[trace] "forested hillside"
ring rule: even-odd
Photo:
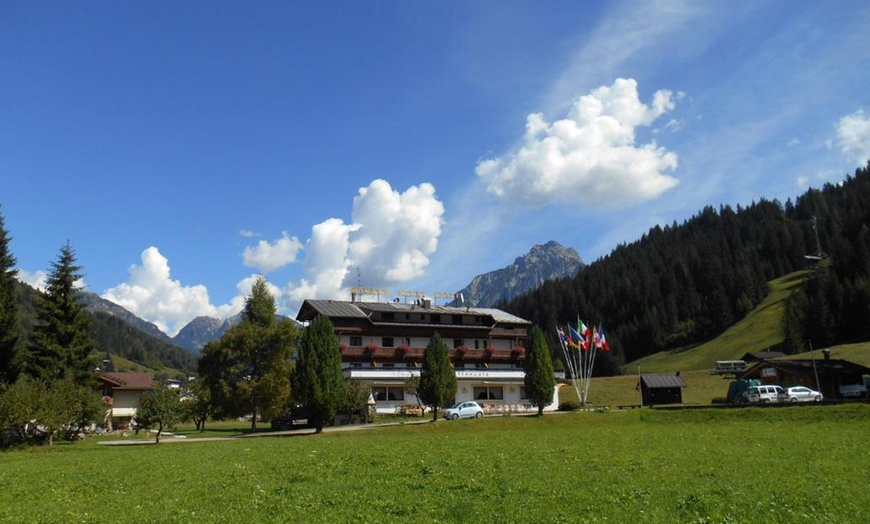
[[[112,315],[99,312],[91,316],[91,328],[100,353],[101,358],[107,353],[119,356],[147,367],[157,370],[167,367],[187,373],[193,373],[196,369],[196,358],[177,346],[163,342],[126,323],[121,319]],[[34,305],[38,299],[39,292],[31,287],[18,283],[19,309],[19,323],[21,334],[20,345],[25,347],[32,334],[36,318],[36,310]]]
[[[517,298],[502,307],[548,329],[551,337],[556,324],[576,323],[578,313],[587,324],[604,324],[612,349],[598,369],[603,373],[616,373],[616,366],[659,351],[695,344],[716,336],[758,304],[767,292],[766,282],[807,265],[806,255],[816,255],[818,251],[812,217],[817,217],[818,234],[822,249],[830,255],[820,266],[801,299],[790,308],[793,344],[805,344],[808,337],[821,342],[823,330],[825,343],[853,341],[870,336],[867,320],[870,309],[870,207],[870,168],[862,168],[839,185],[827,184],[821,190],[811,189],[792,202],[762,201],[743,207],[706,208],[681,224],[653,228],[638,241],[617,247],[612,253],[588,266],[574,277],[545,283],[540,289]],[[814,325],[818,310],[827,318],[820,326]]]

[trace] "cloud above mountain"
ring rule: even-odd
[[[677,154],[658,146],[654,140],[641,145],[636,144],[637,128],[650,126],[654,121],[675,108],[675,94],[666,90],[656,91],[649,106],[640,101],[636,80],[619,78],[610,86],[602,86],[579,98],[565,118],[549,123],[540,112],[528,115],[522,145],[515,150],[499,157],[484,159],[477,164],[476,173],[487,186],[488,191],[505,201],[531,207],[540,207],[552,203],[580,203],[593,208],[609,207],[620,208],[652,199],[677,185],[679,180],[668,174],[678,168]]]
[[[243,280],[239,286],[247,285],[248,289],[228,304],[221,306],[214,306],[210,302],[207,288],[203,285],[185,286],[177,280],[172,279],[168,259],[160,253],[157,247],[152,246],[144,250],[141,255],[141,265],[133,264],[128,268],[129,276],[128,281],[105,291],[102,297],[123,307],[136,315],[153,323],[166,333],[173,336],[192,319],[198,316],[208,316],[225,318],[239,312],[242,306],[244,293],[249,293],[254,277]]]
[[[307,243],[303,279],[288,284],[285,295],[289,303],[297,305],[306,298],[342,298],[348,296],[347,288],[356,284],[357,277],[362,285],[372,287],[395,285],[421,276],[430,262],[429,258],[437,249],[443,221],[444,205],[437,197],[433,185],[426,183],[410,187],[402,193],[392,188],[387,181],[378,179],[359,190],[353,201],[350,224],[340,219],[332,218],[313,226],[311,236]]]

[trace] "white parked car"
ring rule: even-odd
[[[781,394],[783,394],[785,390],[781,387],[777,385],[760,385],[750,387],[747,391],[747,401],[751,403],[762,403],[777,402]]]
[[[779,395],[779,401],[784,402],[800,402],[798,401],[811,402],[813,401],[818,402],[823,400],[823,395],[819,392],[803,386],[788,387],[781,393]]]
[[[465,402],[460,402],[451,407],[444,410],[443,415],[445,419],[454,420],[461,418],[479,418],[483,417],[483,409],[476,401],[467,401]]]

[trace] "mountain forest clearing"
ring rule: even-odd
[[[554,414],[541,417],[502,417],[390,427],[289,438],[276,437],[140,446],[98,446],[95,439],[75,444],[0,453],[0,521],[157,522],[505,522],[561,522],[636,521],[639,517],[646,522],[858,522],[870,519],[865,489],[870,477],[870,454],[865,444],[870,404],[831,405],[807,405],[794,409],[763,410],[755,409],[672,411],[642,410]]]

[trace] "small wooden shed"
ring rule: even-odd
[[[640,376],[639,386],[641,390],[642,398],[642,402],[644,406],[671,404],[678,404],[682,403],[682,388],[688,386],[678,374],[648,374]]]

